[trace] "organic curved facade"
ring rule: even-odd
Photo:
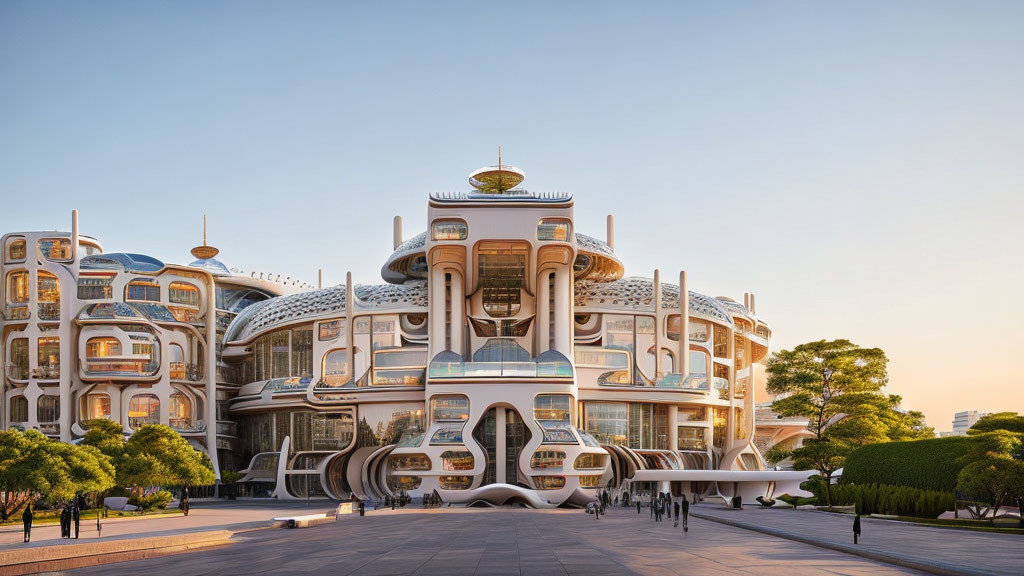
[[[764,462],[755,443],[755,366],[767,356],[772,330],[755,312],[752,295],[742,303],[688,291],[685,272],[670,279],[627,277],[614,245],[611,216],[605,241],[575,231],[572,195],[533,193],[515,186],[526,176],[510,166],[493,166],[473,172],[471,192],[430,195],[425,233],[405,239],[396,216],[393,254],[382,266],[383,284],[346,284],[315,290],[233,274],[209,255],[190,266],[176,267],[133,255],[84,255],[74,249],[66,263],[38,260],[43,269],[63,268],[54,279],[98,301],[59,288],[60,322],[52,329],[30,312],[4,315],[4,359],[27,355],[29,372],[41,368],[34,360],[44,333],[60,334],[59,363],[77,370],[61,370],[60,382],[26,379],[18,361],[5,380],[5,424],[41,426],[41,420],[13,421],[9,414],[24,415],[23,396],[33,412],[39,393],[59,395],[61,408],[124,421],[127,433],[140,421],[170,422],[184,412],[193,423],[220,401],[219,432],[196,433],[196,444],[241,469],[246,494],[378,498],[399,492],[435,495],[451,503],[516,500],[531,506],[578,504],[592,498],[597,489],[630,490],[644,470],[687,471],[677,482],[670,473],[657,476],[662,491],[719,493],[713,480],[695,481],[694,471],[762,472]],[[4,236],[7,309],[36,305],[34,267],[6,261],[13,241],[40,242],[34,233]],[[221,289],[259,293],[222,310]],[[67,441],[83,431],[73,425],[56,433]],[[180,369],[210,351],[198,368]],[[217,365],[216,377],[202,366]]]

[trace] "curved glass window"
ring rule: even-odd
[[[596,367],[601,368],[610,367],[628,371],[630,366],[630,356],[629,352],[622,350],[592,347],[577,346],[575,350],[576,363],[577,367]]]
[[[571,410],[572,398],[568,395],[539,395],[535,397],[534,406],[534,418],[537,420],[545,420],[567,422],[571,421]]]
[[[81,399],[81,415],[80,419],[83,423],[95,419],[109,419],[111,414],[111,399],[109,395],[105,393],[91,393]]]
[[[38,243],[40,252],[45,259],[52,261],[69,261],[72,259],[71,240],[63,238],[61,239],[41,239]]]
[[[418,476],[393,476],[391,483],[394,489],[410,490],[414,490],[419,488],[423,479]]]
[[[121,343],[117,338],[109,337],[95,337],[88,340],[86,346],[86,355],[87,359],[118,357],[122,355],[122,347]]]
[[[509,363],[524,362],[532,362],[532,358],[529,352],[526,350],[514,340],[506,338],[497,338],[490,340],[473,354],[473,362]]]
[[[464,221],[458,220],[437,220],[432,223],[431,232],[433,241],[444,241],[463,240],[467,238],[468,234],[468,226]]]
[[[60,418],[60,400],[58,396],[52,395],[43,395],[38,397],[37,402],[37,419],[40,424],[58,422]]]
[[[373,384],[390,386],[403,385],[420,385],[424,384],[427,355],[427,347],[417,347],[415,348],[393,348],[374,351],[374,361]]]
[[[705,434],[705,429],[700,427],[696,427],[678,426],[678,450],[701,451],[706,451]]]
[[[520,311],[522,293],[526,288],[526,272],[528,263],[529,245],[521,242],[489,242],[480,244],[477,254],[477,276],[479,285],[482,290],[482,301],[485,312],[492,317],[504,317],[515,316]]]
[[[112,298],[112,285],[115,278],[115,274],[88,274],[83,272],[79,277],[77,287],[78,299],[83,300],[106,299]]]
[[[431,469],[431,463],[429,458],[423,454],[393,454],[390,458],[390,465],[393,471],[426,471]]]
[[[689,374],[694,377],[698,378],[707,379],[709,370],[710,357],[704,352],[692,350],[689,352],[690,360]]]
[[[714,325],[713,330],[713,336],[714,340],[713,345],[713,352],[715,357],[722,358],[729,358],[729,332],[728,328],[722,326]]]
[[[604,469],[606,465],[606,455],[602,454],[584,453],[577,457],[574,463],[574,468],[578,470],[595,469]]]
[[[192,402],[183,392],[174,392],[169,399],[169,425],[173,428],[180,430],[187,430],[191,428],[193,423],[192,410]]]
[[[17,380],[27,380],[29,377],[29,342],[28,338],[16,338],[11,340],[10,355],[9,359],[12,365],[10,373],[10,377]]]
[[[430,441],[430,445],[444,445],[463,444],[463,423],[445,424],[440,426],[434,433]]]
[[[7,262],[20,262],[26,260],[26,242],[23,238],[19,240],[13,240],[8,244],[7,257]]]
[[[431,406],[432,422],[439,422],[454,421],[459,422],[468,420],[469,412],[469,399],[465,396],[436,396],[431,399]]]
[[[470,488],[472,484],[473,478],[472,476],[460,476],[447,475],[439,477],[440,488],[448,490],[465,490]]]
[[[688,324],[689,338],[691,342],[707,342],[710,336],[710,328],[707,322],[690,317]],[[674,315],[669,315],[666,320],[666,333],[668,338],[673,341],[678,341],[680,332],[680,316],[676,314]]]
[[[615,402],[589,402],[585,404],[586,421],[586,430],[602,444],[627,445],[629,432],[627,404]]]
[[[552,241],[569,242],[571,237],[571,225],[569,221],[564,219],[545,218],[540,220],[537,229],[537,240],[542,241]]]
[[[326,322],[321,322],[319,325],[319,330],[318,339],[321,341],[328,341],[336,339],[344,332],[344,325],[341,320],[333,320]]]
[[[556,350],[549,350],[542,353],[537,359],[537,377],[568,378],[572,378],[572,366],[568,359],[560,352]]]
[[[562,489],[565,485],[565,478],[561,476],[537,476],[533,478],[537,489],[541,490]]]
[[[10,423],[23,423],[28,421],[28,400],[23,396],[13,396],[10,400]]]
[[[580,476],[579,480],[581,488],[599,488],[601,484],[602,475],[588,475],[586,476]]]
[[[171,343],[168,348],[170,371],[170,378],[174,379],[183,380],[187,378],[187,368],[183,349],[180,345]]]
[[[130,428],[137,429],[148,424],[159,424],[159,406],[160,402],[157,396],[152,394],[140,394],[134,396],[130,399],[128,421]]]
[[[37,292],[38,312],[40,320],[60,320],[60,286],[59,281],[56,276],[51,273],[41,270],[37,271]]]
[[[344,387],[352,383],[352,377],[348,372],[348,349],[335,349],[330,351],[324,356],[321,381],[324,387]]]
[[[531,458],[531,468],[539,469],[556,468],[561,468],[564,464],[566,457],[566,453],[561,451],[547,450],[537,450]]]
[[[144,280],[133,280],[125,287],[125,300],[160,302],[160,287],[158,283],[154,281]]]
[[[58,337],[44,337],[37,340],[38,363],[38,373],[37,377],[45,379],[55,379],[60,377],[60,345]]]
[[[8,273],[7,280],[7,300],[9,304],[25,304],[29,302],[30,295],[29,288],[29,272],[21,269]]]
[[[199,308],[199,290],[195,285],[185,282],[171,282],[168,288],[168,299],[170,303]]]
[[[442,469],[445,471],[468,471],[473,469],[474,465],[474,457],[470,452],[463,450],[456,451],[450,450],[441,453],[442,463]]]

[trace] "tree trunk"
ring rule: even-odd
[[[831,473],[828,473],[825,477],[826,484],[826,488],[827,504],[830,510],[833,506],[832,502],[831,481]]]

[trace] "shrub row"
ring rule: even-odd
[[[963,466],[963,458],[971,447],[972,439],[968,437],[947,437],[912,441],[883,443],[866,445],[856,450],[847,458],[842,477],[843,484],[873,484],[910,487],[925,490],[953,493],[956,488],[957,477]]]
[[[871,485],[856,485],[848,484],[834,487],[833,498],[836,502],[836,492],[843,493],[841,497],[846,503],[855,505],[858,514],[883,514],[929,518],[936,518],[944,512],[953,510],[955,505],[955,495],[950,492],[923,490],[907,486]]]

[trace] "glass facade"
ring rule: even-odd
[[[465,396],[436,396],[431,399],[432,422],[463,421],[468,420],[469,414],[469,399]]]
[[[139,394],[132,397],[129,402],[129,417],[128,419],[129,427],[136,430],[141,427],[148,424],[159,424],[159,407],[160,403],[159,399],[156,395],[148,394]]]
[[[41,270],[37,272],[37,293],[38,319],[46,321],[60,321],[60,302],[61,298],[59,281],[56,276],[46,271]]]
[[[574,463],[574,468],[578,470],[599,469],[603,469],[606,465],[607,456],[603,454],[585,453],[578,455]]]
[[[11,340],[10,354],[9,358],[12,365],[9,374],[11,378],[18,380],[27,380],[30,374],[29,361],[29,340],[26,338],[16,338]]]
[[[125,289],[125,301],[160,302],[160,287],[157,282],[148,280],[134,280],[129,282]]]
[[[444,241],[463,240],[467,238],[468,234],[468,228],[466,223],[461,220],[438,220],[433,222],[431,229],[432,240],[437,241]]]
[[[550,450],[537,450],[531,458],[531,468],[537,469],[558,468],[562,467],[566,458],[566,453],[562,451]]]
[[[477,275],[479,284],[482,290],[482,301],[484,310],[491,317],[507,317],[517,315],[521,307],[522,292],[526,287],[526,274],[529,251],[529,244],[514,242],[499,243],[489,242],[481,245],[477,254]]]
[[[678,450],[699,451],[704,451],[706,448],[704,432],[705,428],[695,427],[678,426]]]
[[[602,444],[626,445],[635,449],[667,449],[668,425],[667,406],[646,403],[594,402],[586,402],[585,407],[585,427],[587,432],[593,436]]]
[[[12,423],[23,423],[27,422],[29,418],[28,413],[29,409],[28,400],[23,396],[14,396],[10,397],[9,420]]]
[[[83,423],[93,419],[109,419],[111,414],[111,399],[109,395],[104,393],[91,393],[81,399],[81,410],[80,421]]]
[[[464,450],[449,450],[441,453],[442,463],[442,470],[447,471],[469,471],[473,469],[475,463],[473,455],[469,452]]]
[[[70,261],[72,259],[71,240],[64,238],[59,239],[43,239],[39,240],[39,250],[43,258],[51,261],[60,262]]]
[[[55,379],[60,377],[60,343],[58,337],[43,337],[38,339],[37,343],[38,361],[38,373],[37,377],[43,379]]]
[[[11,240],[8,246],[6,262],[20,262],[26,260],[26,241],[22,239],[18,240]]]
[[[550,241],[569,242],[571,237],[571,225],[569,220],[544,218],[540,220],[537,229],[537,240],[542,241]]]
[[[168,300],[170,303],[197,308],[199,307],[199,289],[195,286],[189,283],[183,282],[172,282],[168,288]]]
[[[29,285],[29,271],[21,270],[11,272],[7,274],[7,302],[10,304],[27,304],[30,298]]]
[[[38,397],[37,402],[37,420],[40,424],[49,423],[55,423],[59,421],[60,417],[60,400],[58,396],[52,395],[43,395]]]
[[[77,291],[78,299],[82,300],[109,299],[113,297],[112,285],[116,275],[83,275],[78,278]]]
[[[351,383],[352,378],[348,371],[348,349],[335,349],[330,351],[325,355],[323,363],[321,381],[323,386],[330,387],[343,387]]]

